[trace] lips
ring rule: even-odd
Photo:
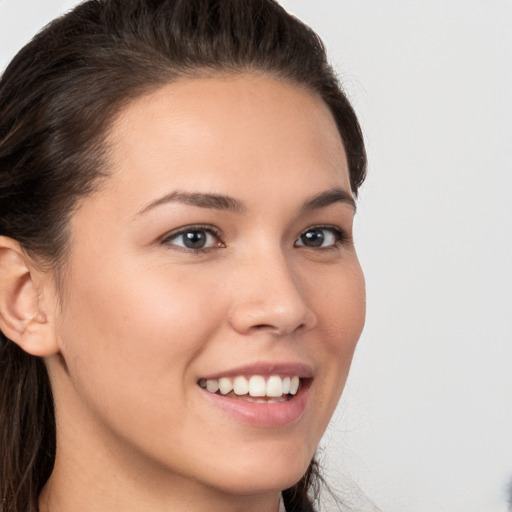
[[[313,380],[313,371],[308,365],[300,364],[255,364],[200,378],[197,382],[198,386],[202,391],[202,396],[220,412],[254,426],[275,427],[295,424],[303,415],[309,399],[309,393]]]
[[[204,389],[211,393],[223,395],[232,398],[241,398],[258,403],[271,403],[277,401],[285,401],[297,394],[300,384],[300,379],[298,375],[289,375],[285,376],[275,375],[271,375],[266,377],[262,375],[253,375],[249,377],[240,375],[233,378],[227,377],[221,377],[217,379],[201,379],[198,384]],[[260,400],[251,400],[256,398]]]

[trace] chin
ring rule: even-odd
[[[225,482],[219,484],[224,487],[224,491],[234,495],[258,495],[276,493],[293,486],[301,479],[307,470],[312,458],[303,459],[300,454],[293,455],[279,456],[275,455],[273,459],[264,461],[260,460],[255,460],[249,461],[229,471],[228,487]]]
[[[299,472],[294,474],[280,475],[268,474],[260,478],[256,476],[245,478],[241,480],[233,482],[228,488],[224,488],[223,491],[232,495],[245,496],[261,495],[278,493],[295,485],[302,477],[305,471],[303,472]]]

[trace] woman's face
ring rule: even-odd
[[[197,485],[237,494],[269,493],[288,487],[300,478],[311,459],[342,392],[356,343],[363,327],[365,308],[364,281],[351,238],[354,210],[344,149],[330,111],[319,98],[299,87],[264,76],[243,76],[190,80],[172,84],[133,102],[117,118],[110,135],[110,177],[80,205],[71,220],[71,245],[55,332],[61,355],[48,361],[55,395],[61,453],[72,453],[85,470],[104,471],[151,485]]]

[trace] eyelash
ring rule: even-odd
[[[213,249],[226,247],[222,239],[222,235],[220,231],[212,226],[208,225],[192,225],[180,229],[164,236],[161,240],[162,245],[170,245],[177,250],[181,250],[185,252],[198,254],[205,253]],[[343,230],[338,227],[330,225],[317,225],[306,228],[297,238],[294,243],[294,247],[301,247],[326,251],[336,249],[350,241],[350,236]],[[193,248],[182,245],[178,245],[172,241],[189,233],[205,233],[209,236],[213,236],[217,241],[216,245],[209,247]],[[324,247],[321,246],[315,247],[308,246],[303,243],[297,244],[306,233],[314,231],[328,231],[333,234],[335,239],[334,243]]]
[[[212,226],[208,225],[193,225],[191,226],[187,226],[164,236],[160,242],[164,245],[170,245],[174,248],[186,252],[199,254],[201,253],[205,253],[212,249],[225,247],[221,237],[222,236],[220,231]],[[178,245],[171,242],[174,240],[189,233],[206,233],[211,236],[212,236],[221,243],[216,243],[215,247],[197,248],[191,248]]]
[[[315,247],[310,247],[303,244],[301,245],[297,245],[297,241],[301,240],[301,239],[306,233],[316,231],[327,231],[331,232],[334,236],[335,240],[333,244],[323,247],[317,247],[317,249],[325,251],[338,249],[341,246],[349,242],[351,238],[346,231],[338,227],[331,225],[315,225],[308,228],[301,233],[294,244],[295,247],[302,247],[315,249]]]

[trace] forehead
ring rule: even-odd
[[[344,186],[350,190],[345,152],[338,130],[329,109],[320,97],[305,88],[262,75],[239,75],[184,80],[166,85],[148,95],[136,99],[123,110],[113,124],[109,137],[110,149],[110,163],[115,179],[125,181],[135,176],[143,184],[148,186],[148,180],[155,178],[155,186],[160,187],[173,178],[183,188],[199,185],[210,191],[218,186],[240,188],[247,184],[247,179],[272,182],[277,186],[285,180],[321,179],[332,182],[332,186]]]

